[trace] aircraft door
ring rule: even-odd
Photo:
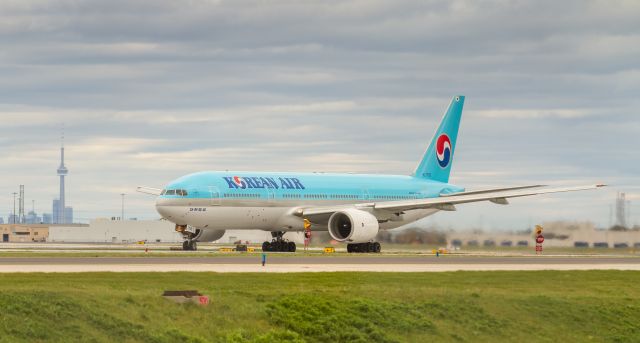
[[[269,202],[273,202],[275,198],[275,193],[274,189],[268,187],[264,189],[266,189],[267,201]]]
[[[210,198],[210,205],[217,206],[219,206],[221,202],[221,198],[220,200],[221,194],[217,186],[209,186]]]
[[[362,189],[362,195],[361,195],[363,200],[368,200],[370,198],[369,193],[367,189]]]

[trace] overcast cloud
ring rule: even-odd
[[[612,185],[607,190],[513,200],[509,208],[486,203],[460,206],[458,213],[440,213],[428,221],[454,227],[523,228],[546,219],[591,220],[601,226],[609,225],[611,205],[618,190],[630,193],[633,222],[640,223],[640,96],[640,4],[636,1],[197,1],[41,1],[0,1],[0,145],[2,152],[0,191],[0,217],[12,212],[12,193],[25,183],[28,209],[33,198],[37,212],[51,212],[51,201],[56,195],[61,124],[65,123],[69,202],[79,219],[119,215],[121,192],[127,193],[127,217],[156,218],[152,198],[133,192],[137,185],[159,187],[184,174],[201,170],[329,171],[409,174],[417,163],[452,95],[467,95],[451,182],[470,188],[537,183],[567,185],[602,182]]]

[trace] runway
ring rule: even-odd
[[[262,267],[260,254],[239,256],[193,257],[9,257],[0,257],[0,273],[23,272],[169,272],[173,271],[222,272],[322,272],[347,271],[380,272],[422,272],[515,270],[640,270],[640,257],[614,257],[592,256],[581,257],[559,256],[490,257],[480,256],[371,256],[278,256],[268,255],[266,266]]]

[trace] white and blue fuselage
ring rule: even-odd
[[[462,187],[417,177],[392,175],[314,173],[199,172],[182,177],[170,183],[157,198],[156,209],[165,218],[179,225],[188,225],[205,229],[224,230],[229,229],[238,230],[243,229],[277,231],[303,230],[302,218],[291,216],[292,211],[298,208],[367,203],[372,202],[431,198],[446,194],[464,191]],[[417,209],[406,213],[396,221],[386,221],[380,224],[380,229],[391,229],[422,218],[438,211],[437,209]],[[319,231],[327,229],[318,226]]]

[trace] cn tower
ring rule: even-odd
[[[65,224],[65,207],[66,209],[65,200],[65,177],[68,173],[68,169],[64,166],[64,140],[61,145],[61,162],[59,168],[57,169],[57,173],[60,178],[60,190],[58,212],[58,224]]]

